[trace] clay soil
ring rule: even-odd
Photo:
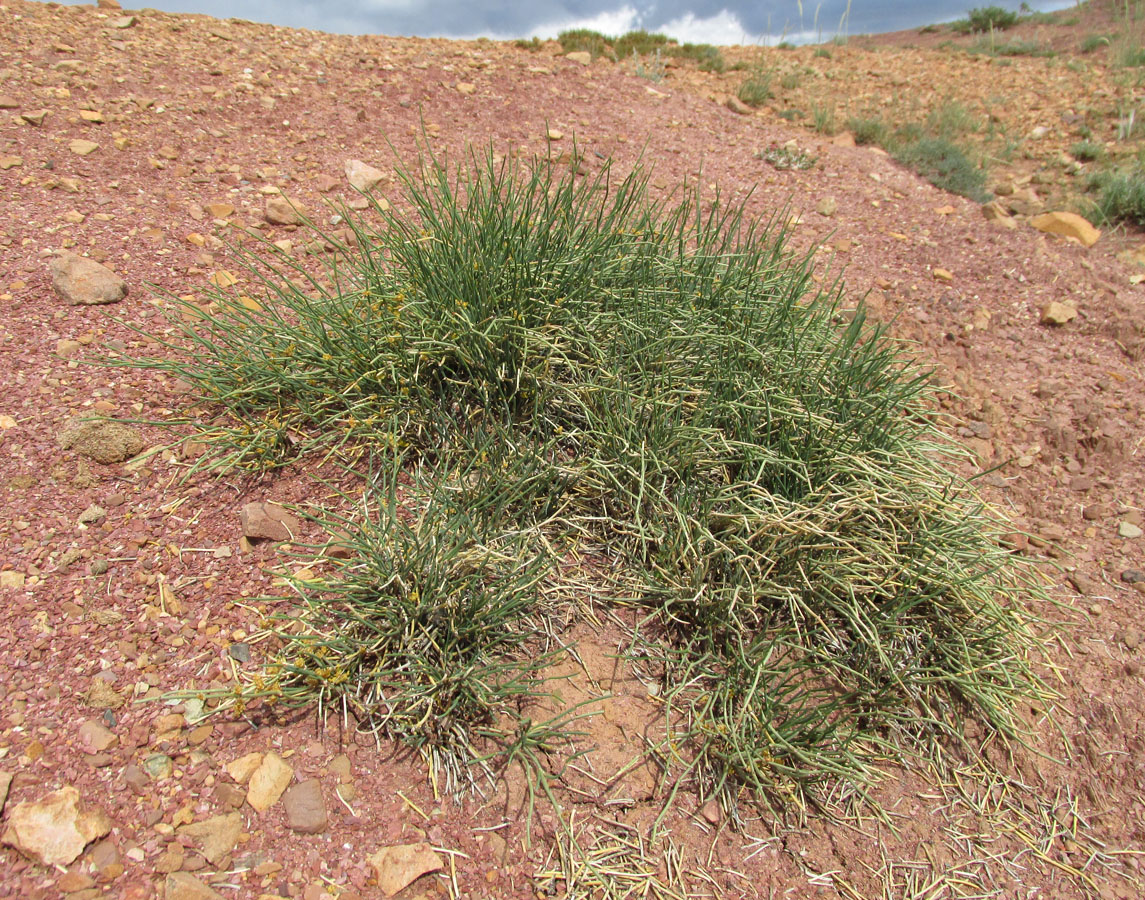
[[[382,897],[367,857],[382,846],[427,841],[442,852],[445,868],[406,887],[402,897],[560,897],[563,884],[536,876],[553,866],[553,814],[540,807],[528,835],[519,781],[457,801],[435,790],[422,759],[310,715],[279,723],[217,717],[196,723],[167,692],[229,678],[266,612],[290,601],[275,580],[285,563],[271,546],[240,544],[239,507],[252,500],[322,501],[303,470],[254,480],[186,474],[189,449],[154,425],[138,425],[153,453],[126,464],[100,465],[61,449],[56,438],[69,417],[95,413],[144,422],[171,417],[182,401],[174,381],[148,371],[94,366],[83,359],[101,348],[132,355],[157,349],[135,328],[163,330],[161,292],[198,297],[221,271],[244,277],[226,247],[250,228],[304,250],[305,233],[265,221],[265,200],[280,192],[322,215],[325,202],[352,199],[343,168],[353,158],[385,169],[414,160],[417,139],[455,156],[471,143],[529,155],[581,148],[586,165],[653,163],[658,190],[699,179],[705,196],[746,197],[753,216],[790,210],[793,247],[816,253],[825,279],[843,267],[848,305],[863,299],[934,373],[954,434],[979,456],[985,497],[1014,521],[1013,551],[1040,560],[1056,604],[1035,611],[1053,625],[1043,675],[1061,695],[1052,709],[1026,710],[1031,745],[1004,747],[972,728],[994,768],[951,763],[941,774],[890,765],[873,795],[885,812],[776,821],[758,811],[736,829],[683,788],[666,819],[672,842],[621,858],[633,896],[1135,898],[1145,889],[1145,682],[1142,675],[1143,546],[1142,381],[1143,292],[1131,261],[1141,235],[1108,230],[1092,249],[1030,228],[993,227],[970,200],[940,192],[874,149],[840,145],[766,112],[738,116],[720,102],[732,85],[684,67],[654,84],[604,60],[585,66],[561,57],[555,44],[535,53],[498,43],[340,36],[144,10],[127,23],[119,11],[4,0],[0,16],[0,126],[0,426],[0,771],[13,776],[3,813],[67,784],[108,814],[114,828],[67,868],[42,867],[8,846],[0,848],[0,895],[30,898],[181,898],[177,869],[225,897]],[[655,708],[636,673],[614,659],[623,634],[613,625],[572,630],[591,679],[575,682],[566,700],[612,696],[590,720],[591,764],[561,797],[589,846],[638,845],[666,800],[655,765],[639,763],[642,730],[656,728]],[[246,753],[274,751],[323,790],[329,823],[316,835],[291,830],[281,802],[258,814],[225,767]],[[839,83],[878,82],[887,60],[909,75],[893,91],[957,91],[964,80],[927,83],[952,63],[949,49],[837,48],[814,61]],[[53,292],[47,265],[60,248],[97,258],[125,278],[131,293],[114,307],[69,306]],[[234,845],[210,861],[187,826],[236,810],[243,828]],[[777,170],[755,154],[791,141],[818,161],[807,171]],[[1065,68],[1051,103],[1078,108],[1093,94]],[[1060,328],[1042,324],[1042,308],[1052,300],[1076,306],[1077,317]],[[1027,59],[1003,69],[1018,91],[1039,92],[1027,79]],[[94,503],[105,515],[79,524]]]

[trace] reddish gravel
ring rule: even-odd
[[[220,270],[241,274],[223,245],[245,224],[278,241],[301,235],[263,220],[264,200],[277,188],[313,210],[349,193],[342,167],[353,157],[390,170],[394,151],[408,164],[421,128],[436,152],[492,143],[503,152],[546,153],[546,128],[564,133],[554,147],[580,146],[590,167],[609,155],[624,167],[643,155],[663,190],[698,178],[766,218],[786,208],[798,219],[791,241],[844,268],[848,298],[866,300],[958,396],[944,401],[961,422],[956,431],[995,470],[984,479],[989,499],[1015,520],[1017,551],[1045,558],[1058,605],[1038,612],[1068,626],[1053,641],[1056,731],[1032,711],[1039,751],[990,752],[1003,772],[992,790],[893,770],[877,793],[898,833],[873,819],[836,824],[815,820],[774,831],[760,818],[740,834],[705,820],[685,798],[667,819],[690,888],[698,896],[1138,897],[1145,836],[1141,585],[1125,583],[1123,572],[1145,569],[1142,539],[1119,536],[1142,517],[1142,290],[1116,256],[1131,240],[1106,234],[1091,250],[1023,226],[1011,231],[988,225],[976,203],[938,191],[874,150],[831,145],[757,116],[741,116],[666,81],[654,86],[603,62],[589,66],[496,43],[336,36],[144,10],[125,28],[118,12],[6,0],[0,8],[0,95],[15,103],[0,113],[0,469],[0,771],[14,775],[5,811],[69,783],[109,814],[114,829],[64,872],[36,865],[8,846],[0,850],[0,896],[144,899],[163,895],[170,868],[188,872],[226,897],[381,897],[365,858],[382,846],[425,840],[450,852],[443,875],[422,878],[402,896],[534,897],[533,875],[548,859],[546,812],[526,849],[519,783],[460,804],[434,795],[421,761],[334,726],[320,733],[312,716],[270,726],[211,719],[204,728],[173,718],[187,709],[155,701],[168,691],[231,677],[231,645],[256,632],[268,605],[247,599],[273,593],[280,560],[267,546],[240,547],[239,509],[247,502],[315,499],[313,482],[301,471],[259,479],[181,477],[179,454],[161,449],[137,464],[90,464],[55,441],[68,418],[97,411],[125,419],[164,419],[180,406],[176,385],[164,376],[82,363],[88,351],[109,346],[133,355],[149,348],[132,326],[163,328],[155,290],[194,295]],[[297,780],[320,779],[330,819],[326,832],[291,832],[282,802],[256,814],[224,767],[243,754],[273,750],[285,757]],[[64,247],[100,260],[128,281],[130,295],[115,306],[68,306],[51,290],[49,254]],[[620,770],[640,745],[624,728],[651,716],[634,675],[616,674],[616,713],[592,721],[601,765]],[[577,818],[634,834],[660,811],[654,776],[635,774],[629,804],[580,803]],[[239,808],[243,825],[238,844],[211,863],[179,827]],[[776,171],[754,152],[794,138],[820,161],[808,172]],[[610,670],[619,634],[580,630],[582,654]],[[1075,303],[1079,316],[1061,329],[1040,325],[1040,309],[1051,300]],[[101,750],[92,746],[90,721],[107,726],[116,740]],[[348,757],[353,789],[339,801],[340,753]],[[162,448],[172,436],[141,424],[147,447]],[[153,779],[139,769],[162,766],[157,754],[172,758],[172,774]],[[94,503],[106,516],[82,526],[77,520]],[[77,138],[99,144],[83,157],[68,147]],[[831,218],[815,211],[828,196],[838,205]],[[40,126],[20,118],[45,109]]]

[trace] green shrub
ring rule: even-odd
[[[1109,224],[1128,222],[1145,227],[1145,168],[1138,167],[1128,171],[1110,171],[1098,173],[1091,177],[1088,186],[1099,194],[1095,206],[1095,216],[1099,222]]]
[[[813,57],[818,58],[832,59],[831,51],[827,48],[823,47],[818,47],[815,52]]]
[[[966,21],[970,32],[987,32],[995,30],[1004,30],[1016,26],[1019,21],[1019,14],[995,5],[986,7],[978,7],[969,11]]]
[[[626,59],[634,54],[643,55],[649,54],[668,45],[670,40],[667,35],[656,33],[650,33],[644,30],[636,30],[627,33],[620,37],[610,41],[615,55],[618,59]]]
[[[785,90],[793,90],[797,88],[801,82],[801,73],[797,71],[793,71],[784,74],[780,80],[780,86]]]
[[[543,43],[539,37],[534,36],[530,39],[517,39],[514,43],[517,48],[527,50],[531,52],[539,52],[543,47]]]
[[[1017,598],[1033,583],[998,541],[1003,530],[965,482],[941,463],[960,454],[932,423],[927,379],[860,310],[845,324],[836,315],[843,288],[816,289],[809,256],[793,256],[782,228],[750,220],[743,206],[709,206],[696,188],[679,206],[653,199],[643,169],[618,177],[608,164],[588,179],[546,162],[496,161],[490,148],[455,167],[430,158],[398,172],[405,198],[362,217],[344,211],[356,240],[345,246],[305,226],[335,250],[320,278],[267,242],[244,252],[250,279],[242,294],[216,290],[209,310],[171,296],[165,356],[132,362],[179,377],[191,387],[185,420],[209,449],[202,466],[267,468],[334,457],[361,475],[362,499],[311,515],[325,535],[301,555],[313,574],[289,581],[299,601],[262,645],[268,664],[210,695],[232,709],[261,702],[331,711],[419,750],[453,790],[527,757],[538,773],[569,721],[534,722],[559,629],[583,616],[582,605],[639,607],[641,664],[656,675],[667,733],[653,748],[661,764],[733,808],[742,795],[802,810],[809,799],[870,778],[875,768],[902,751],[939,759],[942,740],[960,741],[967,715],[1005,735],[1018,733],[1031,702],[1044,709],[1046,696],[1026,662],[1036,646]]]
[[[915,141],[902,144],[892,151],[895,158],[940,188],[960,194],[978,202],[984,202],[990,198],[985,189],[986,173],[971,161],[964,151],[949,139],[938,137],[925,137]]]
[[[582,28],[564,31],[558,34],[557,39],[564,53],[583,51],[589,52],[594,59],[601,56],[609,55],[608,42],[604,35],[596,31]]]

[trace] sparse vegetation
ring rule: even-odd
[[[529,39],[518,39],[513,43],[517,48],[527,50],[531,52],[538,52],[543,48],[544,44],[539,37],[535,36]]]
[[[633,644],[657,684],[668,735],[653,749],[663,768],[733,810],[748,798],[797,812],[841,781],[861,788],[890,751],[929,757],[972,715],[1003,736],[1021,731],[1016,705],[1045,697],[1026,660],[1035,647],[1027,621],[1010,597],[1034,588],[997,539],[1000,529],[966,483],[937,463],[958,453],[929,423],[926,380],[862,313],[838,323],[839,288],[816,289],[808,259],[791,256],[782,227],[750,223],[735,205],[701,212],[699,193],[674,206],[651,199],[643,170],[616,177],[608,165],[587,180],[549,163],[495,162],[491,150],[454,170],[431,158],[399,172],[406,203],[371,208],[380,228],[346,210],[354,245],[337,244],[325,278],[306,277],[300,264],[268,244],[246,256],[261,285],[256,297],[216,291],[212,311],[169,297],[173,336],[158,339],[182,355],[140,361],[190,384],[194,403],[185,420],[207,446],[206,467],[266,470],[303,458],[336,457],[362,475],[362,498],[311,515],[327,536],[301,555],[308,574],[289,579],[299,604],[272,627],[271,662],[215,695],[225,708],[318,705],[419,750],[451,790],[482,781],[512,761],[530,760],[530,786],[554,800],[541,757],[558,759],[578,713],[536,719],[560,623],[575,619],[588,583],[596,606],[637,606],[643,622]]]

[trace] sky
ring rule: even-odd
[[[147,0],[152,7],[172,12],[193,12],[338,33],[433,37],[510,39],[536,36],[547,39],[568,28],[586,27],[614,36],[637,28],[663,32],[681,41],[726,45],[829,40],[838,34],[854,35],[904,29],[958,18],[980,3],[975,0],[802,0],[552,0],[509,2],[503,0]],[[1027,0],[1033,10],[1050,11],[1074,5],[1075,0]],[[1020,2],[993,0],[989,3],[1018,11]]]

